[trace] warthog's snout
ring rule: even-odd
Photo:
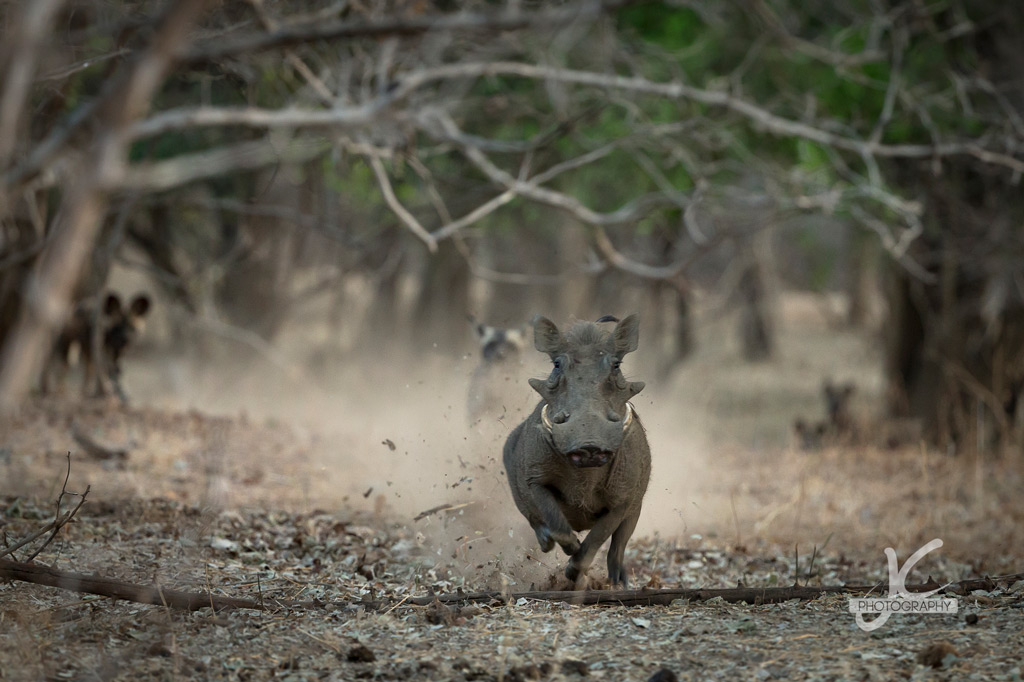
[[[562,410],[552,417],[548,416],[548,404],[544,403],[541,409],[540,417],[543,428],[552,438],[557,447],[560,440],[568,443],[558,449],[565,454],[573,465],[580,468],[605,466],[621,445],[626,431],[633,422],[635,411],[631,404],[627,402],[624,417],[613,409],[608,409],[604,415],[605,424],[600,424],[600,416],[591,415],[590,422],[597,422],[596,428],[585,419],[580,419],[580,424],[571,423],[573,416]],[[604,441],[599,442],[587,440],[582,442],[572,439],[576,433],[592,434],[599,429],[608,433]],[[565,437],[558,438],[564,432]]]
[[[597,467],[605,466],[614,453],[599,448],[598,446],[588,445],[572,451],[568,454],[569,458],[573,465],[580,468]]]

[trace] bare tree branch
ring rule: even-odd
[[[459,144],[459,150],[492,181],[520,195],[541,203],[565,210],[585,223],[593,225],[617,225],[635,221],[658,206],[677,205],[687,198],[682,192],[670,197],[660,193],[644,195],[626,204],[616,211],[605,213],[592,210],[576,198],[560,192],[537,186],[534,181],[519,180],[498,167],[480,150],[470,145],[463,139],[460,131],[449,116],[439,111],[431,111],[430,115],[422,118],[425,127],[435,134],[440,132],[443,137]],[[435,126],[430,121],[437,121]],[[438,132],[437,124],[442,129]]]
[[[97,111],[100,132],[80,165],[58,215],[54,240],[44,249],[28,281],[21,313],[0,352],[0,409],[14,408],[28,389],[44,358],[50,336],[65,316],[69,298],[85,259],[91,251],[107,202],[107,191],[121,176],[124,170],[128,142],[125,133],[132,121],[141,116],[171,65],[173,52],[184,41],[191,26],[205,8],[207,0],[178,0],[171,4],[155,30],[148,47],[111,87],[109,96],[102,98]]]
[[[130,53],[129,49],[123,48],[112,52],[82,60],[53,71],[43,74],[36,79],[36,82],[45,82],[50,81],[63,80],[78,73],[113,59],[124,56]]]
[[[692,101],[725,108],[742,116],[773,135],[799,138],[869,157],[924,159],[948,156],[971,156],[985,163],[1004,167],[1024,174],[1024,161],[1012,155],[984,147],[980,140],[972,140],[926,144],[885,144],[839,134],[825,129],[779,116],[749,101],[734,96],[728,92],[703,89],[676,82],[658,83],[643,78],[620,76],[516,62],[499,61],[487,63],[464,63],[440,66],[415,72],[402,79],[396,91],[396,96],[404,95],[420,87],[427,82],[455,78],[474,78],[487,75],[511,75],[540,80],[551,80]]]
[[[21,4],[21,21],[16,20],[12,23],[16,30],[4,30],[5,44],[0,62],[3,67],[2,90],[0,94],[0,168],[7,168],[18,136],[21,131],[20,121],[24,115],[25,104],[33,78],[39,53],[44,47],[42,37],[62,4],[62,0],[37,0],[30,3]]]
[[[190,128],[233,126],[264,129],[275,128],[358,128],[381,123],[381,114],[390,99],[373,101],[367,105],[326,109],[309,109],[287,108],[276,110],[251,107],[236,108],[203,107],[175,109],[162,112],[135,124],[130,131],[131,139],[136,140]]]
[[[397,198],[382,162],[377,156],[370,156],[369,161],[379,184],[383,197],[391,209],[410,230],[416,236],[424,242],[431,253],[437,252],[437,241],[401,203]]]
[[[132,164],[131,171],[120,178],[116,185],[116,189],[134,191],[161,191],[206,178],[213,177],[232,171],[253,170],[279,163],[300,163],[314,158],[328,151],[332,146],[327,140],[320,138],[276,139],[272,137],[208,151],[180,155],[165,161]]]
[[[508,31],[532,27],[557,27],[608,11],[624,3],[620,0],[612,2],[585,2],[558,9],[535,12],[524,12],[513,9],[494,14],[467,14],[433,15],[384,20],[375,22],[352,22],[314,23],[284,27],[269,33],[232,38],[218,37],[179,54],[180,60],[185,66],[193,67],[219,62],[230,56],[255,53],[319,41],[331,41],[355,38],[378,38],[392,36],[416,36],[430,32],[434,33],[456,31]]]

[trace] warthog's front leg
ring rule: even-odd
[[[534,514],[529,517],[543,552],[547,552],[553,549],[554,543],[558,543],[569,557],[576,554],[581,546],[579,541],[561,510],[553,493],[547,487],[533,482],[530,487],[532,502],[541,522],[536,524]]]
[[[641,508],[638,504],[635,509],[628,513],[613,533],[607,559],[609,579],[612,584],[628,588],[628,580],[623,567],[624,553],[627,543],[634,531],[640,515]]]
[[[626,512],[626,508],[617,508],[608,511],[605,515],[601,517],[589,532],[578,552],[572,555],[565,571],[566,577],[575,582],[590,566],[598,550],[604,543],[621,524]]]

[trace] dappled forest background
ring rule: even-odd
[[[51,340],[73,303],[101,296],[121,270],[154,293],[165,328],[162,354],[189,352],[215,360],[212,338],[259,364],[286,366],[281,339],[315,316],[318,331],[302,335],[309,371],[322,373],[355,361],[397,362],[401,353],[465,354],[473,344],[466,317],[512,328],[540,313],[556,319],[642,312],[651,375],[666,374],[693,353],[695,310],[730,311],[741,362],[770,362],[778,352],[779,296],[789,290],[839,295],[831,320],[876,335],[884,378],[879,414],[919,422],[924,439],[948,451],[1018,452],[1024,372],[1024,235],[1020,223],[1024,130],[1022,15],[1011,3],[982,1],[668,2],[228,1],[178,0],[164,5],[114,0],[41,0],[0,5],[0,397],[15,407],[34,389]]]

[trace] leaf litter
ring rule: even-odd
[[[892,617],[883,629],[870,634],[858,631],[844,595],[756,606],[713,600],[694,604],[680,599],[665,607],[578,606],[523,598],[479,605],[410,604],[411,597],[500,588],[494,579],[509,570],[506,557],[493,557],[491,570],[466,572],[453,557],[440,554],[423,524],[378,508],[298,511],[254,506],[219,507],[198,502],[187,493],[199,478],[188,475],[154,498],[132,496],[127,472],[111,471],[98,462],[79,464],[73,475],[92,481],[118,477],[115,495],[91,501],[38,560],[55,567],[143,583],[256,599],[278,598],[322,602],[322,610],[231,611],[186,613],[21,583],[0,583],[0,679],[169,678],[241,679],[640,680],[671,674],[680,679],[926,679],[971,676],[996,680],[1020,679],[1024,590],[1020,582],[959,597],[959,614]],[[635,587],[698,587],[885,582],[883,556],[827,547],[816,553],[759,537],[744,539],[708,533],[674,538],[637,537],[628,549],[626,562]],[[223,440],[241,447],[302,450],[306,445],[283,425],[256,425],[198,415],[139,411],[150,444],[162,443],[172,461],[204,446],[188,440],[197,433],[226,429]],[[12,540],[27,535],[52,516],[52,501],[39,492],[0,497],[0,537]],[[916,569],[950,580],[979,575],[968,557],[943,555]],[[446,524],[466,509],[449,503],[432,510]],[[231,462],[221,471],[241,481],[249,475],[243,463]],[[563,558],[544,555],[537,561],[556,574]],[[133,428],[127,423],[104,433],[112,442]],[[267,471],[258,486],[281,485]],[[20,418],[39,425],[40,415],[24,414]],[[358,604],[367,600],[387,605],[373,609]],[[508,592],[529,587],[505,581]],[[27,449],[15,443],[13,461]],[[50,467],[53,457],[46,455],[37,464]]]

